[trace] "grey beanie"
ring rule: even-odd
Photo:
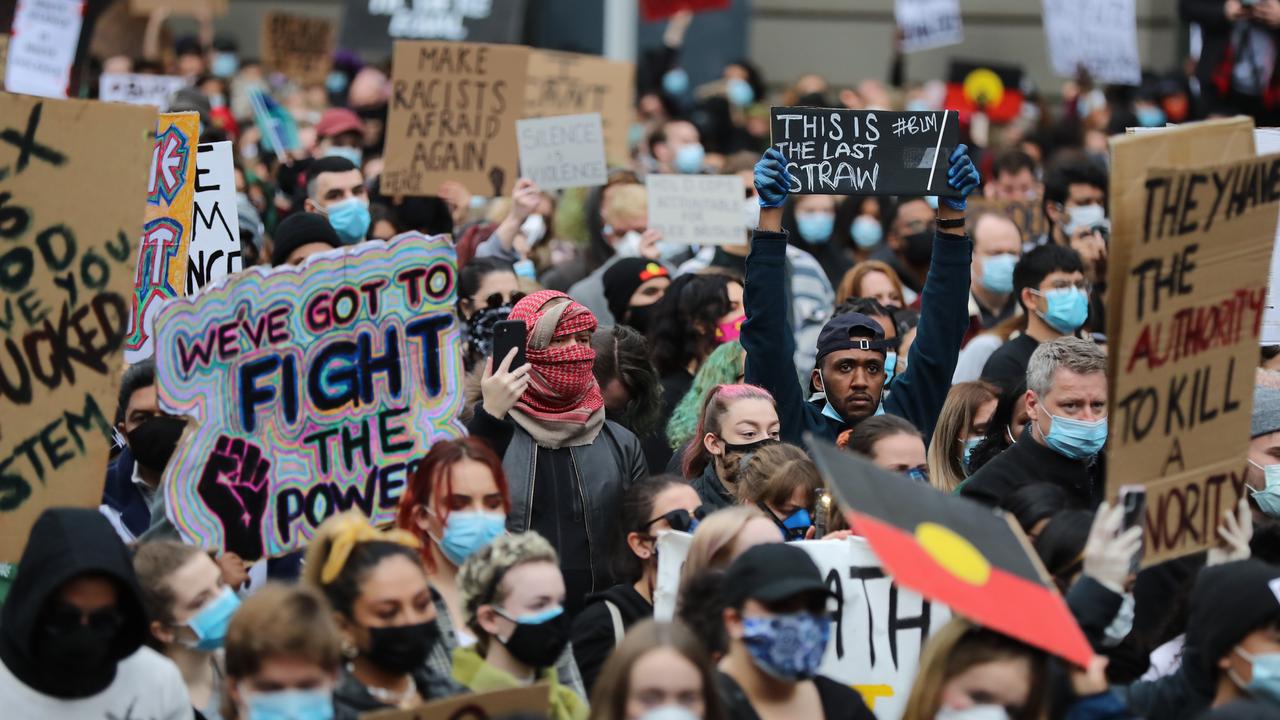
[[[1280,431],[1280,389],[1259,386],[1255,388],[1251,425],[1251,438],[1254,438]]]

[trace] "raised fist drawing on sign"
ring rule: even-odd
[[[234,439],[224,435],[219,438],[213,452],[206,463],[197,486],[198,493],[207,506],[215,513],[222,523],[225,551],[236,553],[248,563],[263,557],[263,546],[261,526],[268,500],[268,474],[271,464],[256,445],[239,438]]]

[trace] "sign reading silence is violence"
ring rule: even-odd
[[[120,372],[133,278],[133,248],[141,224],[156,112],[154,108],[75,101],[57,101],[0,93],[0,280],[0,439],[0,562],[18,562],[33,522],[49,506],[97,507],[101,498],[112,429],[111,415]]]
[[[187,542],[236,552],[247,561],[303,548],[326,517],[355,506],[377,523],[390,523],[413,464],[437,441],[465,434],[457,415],[463,404],[460,329],[453,313],[456,296],[456,260],[448,238],[405,234],[386,242],[371,242],[321,255],[301,267],[259,268],[215,283],[197,295],[168,302],[157,320],[157,389],[162,409],[193,420],[163,476],[169,518]]]

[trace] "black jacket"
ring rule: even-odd
[[[148,501],[141,490],[133,481],[133,476],[135,460],[129,448],[125,447],[109,464],[103,492],[103,503],[120,514],[122,522],[135,538],[140,536],[150,528],[150,511]]]
[[[1017,442],[985,465],[961,484],[958,489],[959,494],[992,506],[998,506],[1003,499],[1023,485],[1044,482],[1060,486],[1074,503],[1082,507],[1092,509],[1101,502],[1105,489],[1104,457],[1101,453],[1091,461],[1072,460],[1033,439],[1029,425],[1022,433]]]
[[[602,667],[616,645],[616,638],[641,619],[653,617],[653,606],[640,595],[631,584],[621,584],[587,597],[585,608],[574,618],[570,636],[574,657],[576,661],[589,697]],[[617,608],[621,621],[621,628],[615,627],[611,612],[606,600]]]
[[[875,720],[875,716],[867,707],[860,694],[850,687],[819,674],[812,679],[819,693],[824,718],[815,718],[812,720]],[[726,716],[735,720],[759,720],[759,716],[742,689],[730,676],[722,672],[716,672],[717,689],[723,702]]]
[[[97,510],[64,508],[45,510],[33,526],[19,565],[17,574],[0,615],[0,660],[23,684],[45,695],[66,699],[89,697],[110,687],[115,678],[118,663],[136,652],[143,644],[148,632],[148,622],[128,551],[106,519]],[[43,624],[42,612],[49,606],[53,594],[67,581],[89,574],[104,575],[112,580],[117,590],[117,606],[123,617],[108,663],[90,678],[82,674],[72,677],[62,668],[44,668],[36,661],[35,654]]]
[[[340,672],[339,680],[333,691],[334,720],[356,720],[368,713],[381,710],[390,710],[391,706],[375,698],[364,685],[349,672],[344,665]],[[450,677],[440,677],[432,674],[428,666],[423,666],[413,673],[412,678],[416,689],[421,697],[428,702],[466,693],[467,689],[459,684]]]

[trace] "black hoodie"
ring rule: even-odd
[[[571,643],[575,659],[589,695],[604,663],[616,645],[616,633],[611,614],[605,600],[610,601],[619,609],[623,633],[639,620],[653,615],[653,606],[640,595],[631,584],[620,584],[612,587],[603,592],[587,596],[585,608],[574,618],[571,631]]]
[[[128,551],[106,519],[97,510],[56,508],[47,510],[36,520],[21,559],[16,577],[0,615],[0,659],[9,671],[28,687],[42,694],[63,699],[72,699],[92,696],[110,687],[115,678],[117,663],[135,653],[143,644],[148,623]],[[43,669],[34,657],[39,634],[45,623],[43,615],[55,593],[68,581],[87,574],[108,576],[117,587],[117,605],[124,619],[116,637],[110,656],[111,662],[94,674],[70,673],[58,668]]]

